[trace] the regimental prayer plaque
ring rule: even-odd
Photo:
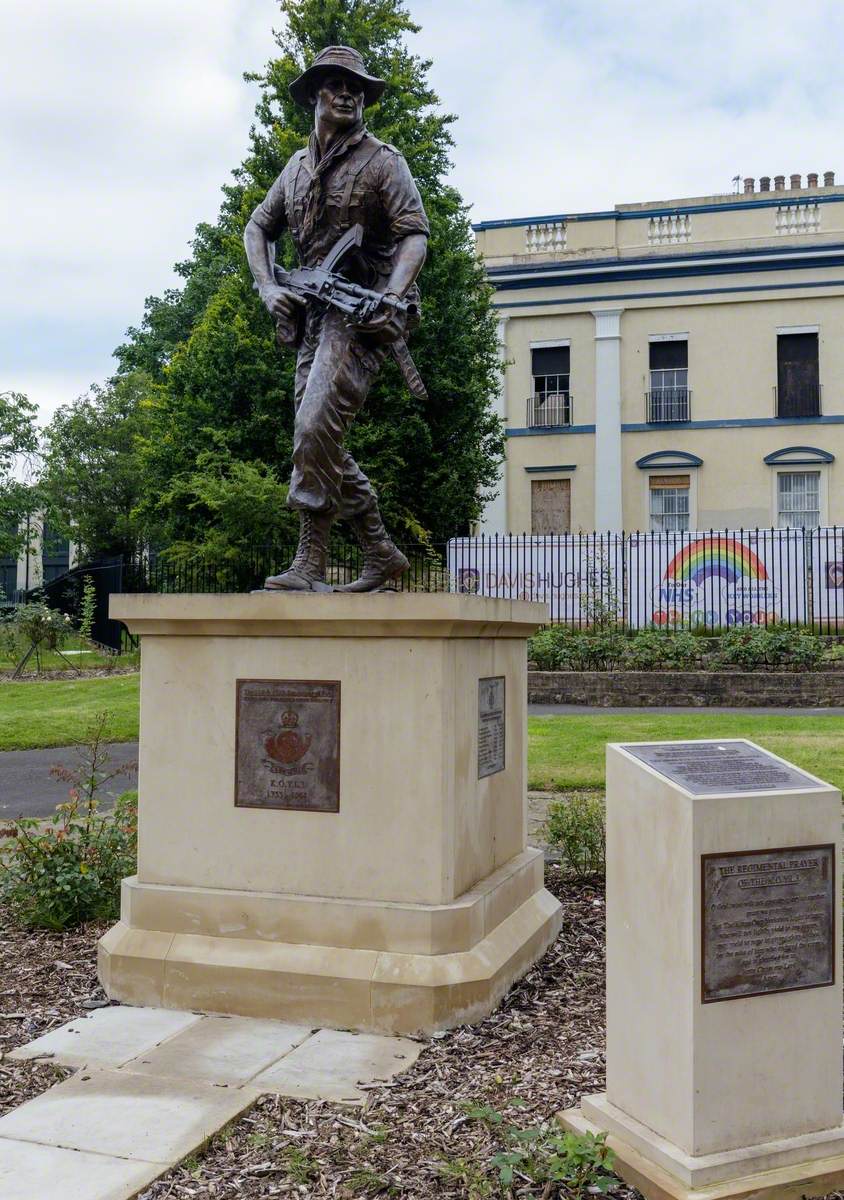
[[[340,681],[258,680],[237,680],[236,769],[235,806],[337,813],[339,808],[340,752]]]
[[[702,997],[703,1003],[831,985],[834,981],[835,911],[835,847],[831,844],[773,850],[702,855]]]
[[[505,769],[505,676],[479,678],[478,689],[478,779],[487,777]]]
[[[800,790],[819,787],[818,781],[749,742],[728,740],[624,745],[622,748],[695,796],[730,793],[776,790]]]

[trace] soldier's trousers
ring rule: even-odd
[[[376,494],[370,482],[344,447],[343,439],[363,403],[386,354],[385,347],[368,345],[358,332],[348,327],[338,311],[309,305],[305,334],[298,353],[294,392],[295,406],[293,449],[293,469],[288,499],[291,508],[346,518],[362,513],[377,503]]]

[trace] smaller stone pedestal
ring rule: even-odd
[[[841,795],[836,789],[745,741],[609,745],[607,761],[607,1094],[586,1097],[560,1120],[575,1131],[607,1131],[620,1174],[649,1198],[821,1195],[844,1183],[844,1129],[842,1109],[840,881]]]
[[[109,996],[128,1003],[229,1013],[385,1033],[429,1032],[482,1017],[544,951],[560,927],[560,904],[544,889],[542,853],[526,847],[526,639],[546,617],[545,605],[445,594],[114,596],[110,613],[142,637],[138,875],[124,882],[121,920],[100,942],[99,975]]]

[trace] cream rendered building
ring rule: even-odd
[[[507,427],[507,454],[498,497],[487,508],[478,532],[558,532],[844,524],[844,190],[831,175],[800,178],[745,180],[743,194],[617,206],[613,211],[482,222],[473,228],[495,292],[502,355],[507,365],[498,405]]]

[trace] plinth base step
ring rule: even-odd
[[[108,997],[129,1004],[233,1014],[386,1034],[425,1035],[487,1016],[508,990],[548,948],[561,927],[561,905],[544,887],[535,890],[466,948],[445,952],[396,952],[391,949],[269,940],[252,926],[249,937],[192,933],[131,925],[131,892],[144,889],[134,881],[127,881],[122,918],[99,942],[98,974]],[[174,902],[180,889],[162,888],[173,916],[183,916],[185,909]],[[535,872],[535,863],[525,860],[514,874],[526,883]],[[371,942],[383,941],[383,923],[370,924]],[[386,924],[397,920],[397,906],[385,906]],[[367,915],[372,919],[376,905],[367,903]],[[486,906],[493,892],[479,893]],[[470,912],[464,899],[454,906]],[[308,924],[317,925],[315,912]]]
[[[585,1098],[581,1106],[559,1114],[558,1121],[566,1129],[578,1134],[607,1132],[607,1143],[615,1156],[614,1171],[649,1200],[762,1200],[767,1197],[788,1200],[809,1196],[820,1196],[839,1190],[844,1184],[844,1126],[719,1154],[690,1157],[607,1102],[605,1095]]]

